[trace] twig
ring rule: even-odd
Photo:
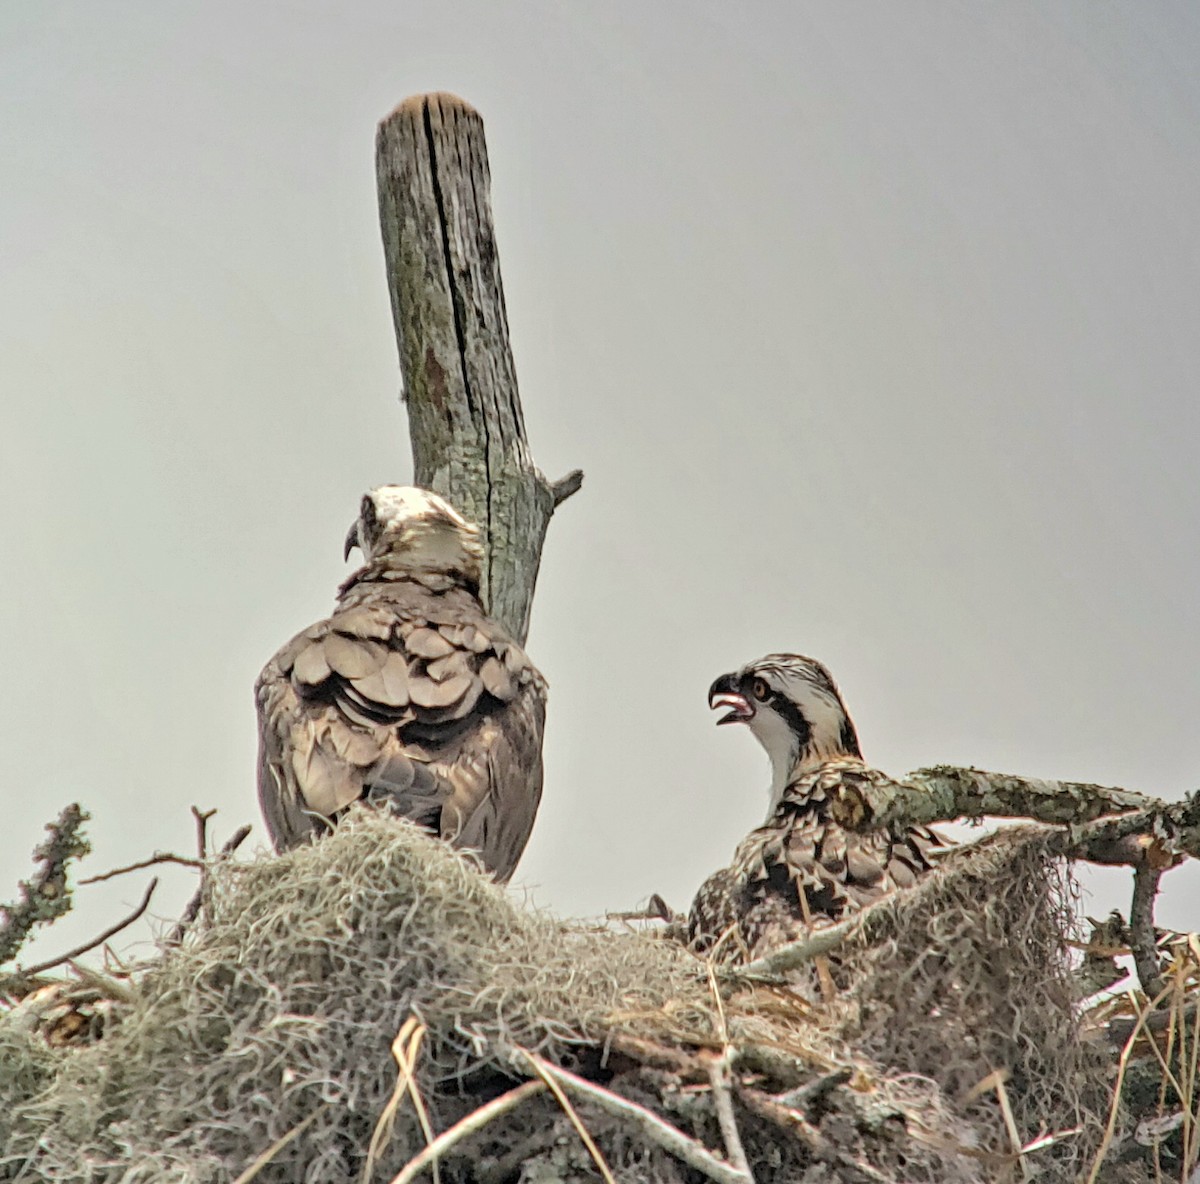
[[[698,1058],[679,1049],[670,1048],[649,1039],[624,1032],[614,1032],[609,1035],[607,1046],[609,1051],[628,1058],[640,1065],[672,1074],[682,1079],[692,1081],[703,1080],[705,1071]]]
[[[268,1147],[234,1180],[232,1184],[247,1184],[283,1149],[307,1129],[326,1108],[326,1104],[322,1104],[298,1124]]]
[[[752,1184],[754,1180],[739,1132],[733,1107],[731,1084],[732,1079],[730,1050],[728,1046],[722,1055],[707,1057],[708,1075],[715,1107],[728,1161],[737,1170]]]
[[[813,1125],[800,1114],[750,1088],[742,1087],[738,1094],[747,1109],[798,1138],[817,1160],[843,1169],[845,1178],[858,1184],[891,1184],[890,1180],[876,1169],[837,1148]]]
[[[520,1051],[527,1059],[535,1072],[544,1082],[576,1131],[606,1184],[617,1184],[605,1158],[565,1093],[561,1085],[555,1078],[550,1064],[529,1051],[522,1049]]]
[[[1101,1167],[1112,1144],[1120,1111],[1120,1102],[1126,1073],[1136,1039],[1150,1017],[1171,988],[1167,987],[1156,996],[1138,1013],[1138,1018],[1120,1054],[1115,1082],[1113,1086],[1108,1121],[1092,1167],[1085,1184],[1095,1184]]]
[[[778,948],[770,953],[743,966],[728,968],[723,972],[727,977],[778,980],[797,968],[837,947],[864,924],[864,913],[859,913],[850,919],[817,929],[803,938]]]
[[[91,884],[105,881],[130,872],[141,870],[156,865],[166,863],[173,863],[196,869],[201,869],[205,866],[201,860],[189,857],[184,857],[173,853],[155,852],[152,856],[140,861],[80,880],[81,885]]]
[[[747,1184],[747,1177],[736,1168],[714,1156],[700,1144],[649,1110],[567,1071],[542,1060],[541,1064],[555,1081],[569,1091],[587,1098],[608,1112],[632,1122],[645,1136],[671,1154],[718,1184]],[[398,1180],[392,1184],[405,1184]],[[533,1055],[522,1051],[526,1057]]]
[[[480,1130],[492,1121],[514,1109],[527,1098],[542,1092],[547,1088],[544,1081],[538,1079],[526,1082],[473,1111],[438,1136],[422,1151],[410,1160],[392,1180],[389,1184],[410,1184],[427,1166],[443,1157],[446,1152],[463,1139]]]
[[[70,958],[67,962],[69,967],[79,978],[84,985],[92,988],[106,997],[122,1002],[131,1002],[134,997],[133,991],[123,983],[111,976],[92,969]]]
[[[584,474],[582,470],[576,469],[550,484],[555,508],[579,490],[583,484]]]
[[[1147,1016],[1140,1015],[1136,1018],[1117,1016],[1110,1020],[1105,1029],[1105,1035],[1109,1043],[1115,1045],[1124,1045],[1135,1028],[1143,1029],[1150,1033],[1160,1033],[1168,1030],[1176,1024],[1195,1020],[1200,1014],[1200,1008],[1195,1001],[1177,1010],[1162,1010],[1156,1011]]]
[[[669,923],[679,919],[679,915],[672,910],[659,893],[653,893],[649,899],[645,907],[641,909],[605,913],[605,921],[660,920]]]
[[[1157,995],[1164,985],[1160,969],[1154,925],[1153,906],[1163,871],[1148,864],[1141,864],[1133,872],[1133,892],[1129,917],[1130,946],[1139,981],[1147,998]]]
[[[207,823],[218,811],[214,808],[203,812],[193,804],[190,809],[196,823],[197,837],[197,851],[199,859],[203,860],[207,858]]]
[[[784,1089],[798,1086],[809,1080],[814,1066],[821,1072],[831,1071],[835,1066],[830,1060],[811,1051],[807,1061],[775,1044],[764,1042],[761,1033],[755,1034],[748,1026],[734,1020],[733,1035],[735,1054],[734,1062],[736,1067],[758,1073]]]
[[[434,1138],[426,1106],[415,1081],[416,1061],[421,1042],[427,1029],[413,1014],[402,1026],[392,1043],[391,1050],[398,1067],[398,1074],[392,1095],[377,1121],[369,1146],[362,1176],[363,1184],[368,1184],[373,1177],[375,1164],[381,1151],[390,1138],[396,1114],[406,1093],[411,1096],[427,1145],[433,1144]],[[433,1164],[433,1175],[435,1184],[439,1179],[436,1159]]]
[[[168,946],[178,944],[189,926],[194,922],[199,913],[207,883],[207,863],[201,873],[201,882],[176,925],[167,939]],[[250,825],[242,825],[224,845],[216,858],[223,859],[237,849],[250,833],[252,829]]]
[[[783,1106],[794,1109],[805,1110],[816,1105],[835,1089],[849,1081],[853,1075],[853,1069],[846,1067],[840,1067],[803,1085],[777,1096],[773,1100]]]
[[[1023,1154],[1022,1142],[1005,1084],[1008,1074],[1007,1070],[993,1070],[967,1092],[966,1098],[968,1102],[988,1092],[994,1092],[1010,1144],[1011,1158],[1010,1162],[1019,1166],[1023,1181],[1031,1179],[1032,1168]]]
[[[140,918],[149,906],[151,897],[157,886],[159,880],[155,877],[150,882],[139,905],[128,917],[107,929],[97,938],[73,949],[65,954],[34,966],[18,970],[16,977],[26,978],[36,976],[65,962],[75,959],[108,941],[113,936]]]
[[[56,821],[45,825],[51,835],[34,849],[33,860],[43,865],[31,879],[18,884],[19,900],[12,904],[0,904],[0,965],[16,957],[36,925],[49,924],[71,908],[71,896],[66,874],[69,862],[89,854],[90,845],[82,833],[82,825],[89,817],[78,804],[72,804],[63,809]]]

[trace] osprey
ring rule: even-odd
[[[725,954],[755,957],[801,936],[814,925],[831,923],[901,887],[909,886],[932,865],[931,853],[946,842],[927,828],[882,830],[861,834],[846,831],[829,817],[829,804],[839,787],[847,783],[886,780],[885,775],[864,764],[855,728],[832,676],[821,663],[798,654],[773,654],[716,679],[709,690],[709,707],[730,709],[717,723],[746,723],[767,753],[773,769],[768,819],[740,843],[729,866],[713,874],[699,889],[689,914],[689,939],[695,949],[710,950],[724,938],[734,942]]]
[[[540,800],[546,684],[515,639],[485,613],[478,596],[483,553],[478,530],[437,494],[415,487],[383,486],[367,492],[345,542],[345,558],[358,546],[366,562],[341,585],[334,614],[293,637],[265,666],[255,686],[259,731],[258,796],[275,847],[283,851],[328,828],[349,805],[361,799],[380,801],[458,847],[473,849],[500,882],[508,881],[526,845]]]

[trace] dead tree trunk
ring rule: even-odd
[[[555,507],[579,488],[583,477],[578,469],[555,483],[547,480],[534,464],[527,441],[512,355],[490,203],[490,178],[482,120],[476,111],[454,95],[434,94],[410,97],[379,125],[376,161],[382,235],[410,429],[416,483],[443,494],[484,532],[486,556],[482,588],[483,604],[523,642],[528,630],[532,600],[546,529]]]

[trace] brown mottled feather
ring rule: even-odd
[[[519,646],[498,623],[486,617],[474,593],[450,579],[417,576],[374,578],[368,565],[343,587],[336,613],[293,638],[266,666],[256,685],[260,737],[259,798],[275,847],[285,849],[324,829],[354,800],[380,798],[455,844],[477,850],[485,866],[502,882],[510,877],[528,840],[541,794],[545,682]]]
[[[828,761],[792,780],[768,822],[750,833],[738,846],[731,864],[710,876],[698,891],[689,916],[689,937],[696,949],[709,950],[727,933],[722,949],[726,956],[756,957],[807,932],[806,913],[814,925],[833,923],[900,888],[912,886],[919,874],[933,867],[936,851],[948,844],[936,831],[924,827],[857,833],[843,829],[829,816],[829,802],[840,785],[856,781],[887,781],[886,775],[851,757]]]

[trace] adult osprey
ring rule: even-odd
[[[260,739],[258,793],[267,827],[278,850],[289,848],[326,829],[353,801],[379,800],[457,846],[477,850],[485,867],[502,882],[510,878],[527,842],[540,799],[546,683],[515,640],[484,612],[478,596],[482,553],[477,529],[438,495],[416,487],[382,486],[367,493],[346,539],[345,556],[357,545],[366,562],[341,585],[334,614],[297,635],[268,662],[255,685]]]
[[[884,774],[863,763],[857,734],[832,676],[820,662],[797,654],[773,654],[716,679],[709,690],[709,707],[730,709],[717,723],[746,723],[769,755],[773,774],[767,821],[741,841],[729,866],[713,874],[699,889],[689,914],[689,938],[695,948],[708,951],[719,943],[726,956],[759,956],[777,946],[801,937],[812,925],[833,922],[898,888],[909,886],[932,865],[931,853],[946,842],[929,828],[889,829],[860,834],[846,831],[829,817],[830,799],[846,783],[887,780]]]

